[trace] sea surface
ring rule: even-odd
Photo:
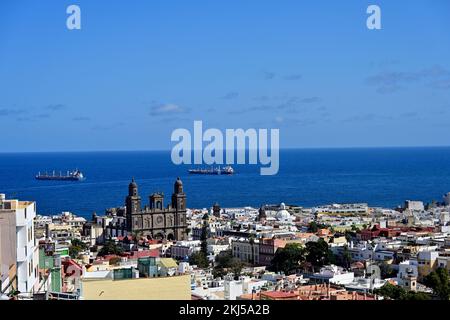
[[[164,192],[167,204],[173,191],[173,184],[178,176],[182,179],[187,197],[187,205],[191,208],[204,208],[212,206],[216,201],[223,207],[254,206],[284,202],[308,207],[317,205],[333,203],[366,202],[371,206],[396,207],[403,204],[405,200],[420,200],[428,202],[434,199],[441,201],[444,193],[450,192],[450,148],[385,148],[363,149],[304,149],[280,151],[280,170],[276,176],[260,176],[259,165],[234,165],[236,175],[230,176],[188,175],[189,166],[172,164],[169,151],[127,152],[33,153],[0,153],[0,193],[6,193],[7,198],[37,201],[38,214],[57,214],[63,211],[70,211],[81,216],[90,217],[94,211],[100,214],[107,208],[123,205],[129,183],[133,176],[138,184],[143,203],[148,203],[148,195],[157,191]],[[81,182],[51,181],[38,181],[33,178],[40,171],[65,171],[79,168],[88,179]]]

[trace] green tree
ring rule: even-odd
[[[202,228],[200,240],[201,240],[201,250],[204,255],[207,256],[207,247],[208,229],[208,216],[206,213],[203,218]]]
[[[407,291],[405,296],[405,300],[431,300],[431,298],[429,294],[422,292],[415,292]]]
[[[345,233],[345,237],[347,241],[347,242],[351,242],[353,239],[355,235],[355,233],[348,230],[346,230]]]
[[[227,275],[227,271],[222,267],[215,267],[212,272],[214,278],[219,278],[217,277],[224,278],[225,275]]]
[[[222,277],[226,275],[230,270],[233,274],[235,279],[238,279],[245,264],[239,259],[232,256],[231,250],[227,250],[220,253],[216,256],[215,262],[215,266],[213,272],[214,277]]]
[[[218,254],[215,259],[215,266],[219,268],[228,268],[231,266],[231,262],[233,258],[231,250],[225,250],[227,251],[223,251]]]
[[[352,260],[352,258],[349,250],[347,245],[344,245],[342,257],[343,267],[348,268],[350,268]]]
[[[382,262],[379,266],[381,274],[381,276],[383,279],[395,277],[396,275],[396,271],[392,268],[391,264],[385,263],[387,262]]]
[[[201,259],[203,267],[205,268],[209,266],[208,259],[208,252],[207,248],[208,248],[207,242],[208,236],[208,218],[209,218],[207,214],[205,214],[202,219],[203,219],[203,223],[202,228],[200,240],[201,240],[201,247],[200,254],[203,255],[203,259]]]
[[[313,222],[310,222],[308,227],[308,231],[312,233],[316,233],[318,230],[319,229],[317,223],[315,221],[311,221]]]
[[[238,280],[241,274],[244,264],[240,259],[236,258],[232,258],[231,263],[231,270],[234,276],[234,280]]]
[[[277,272],[284,272],[284,274],[288,275],[296,272],[297,269],[299,269],[301,263],[305,261],[305,249],[296,243],[291,244],[287,244],[284,248],[279,248],[276,252],[274,257],[271,262],[270,270]]]
[[[206,257],[201,251],[196,251],[198,252],[194,252],[189,258],[189,263],[192,265],[196,265],[201,268],[207,268],[209,265],[209,263]]]
[[[444,268],[439,268],[435,271],[433,271],[425,277],[424,282],[425,285],[433,289],[434,294],[441,300],[449,300],[450,296],[449,276],[448,271]]]
[[[320,239],[316,242],[310,242],[306,243],[306,261],[310,263],[314,267],[320,267],[330,262],[330,252],[327,243],[322,239]]]
[[[74,259],[78,257],[81,251],[83,251],[87,249],[88,247],[85,243],[80,240],[75,238],[71,240],[71,245],[69,248],[69,254],[72,259]]]
[[[98,256],[113,255],[119,255],[123,253],[123,248],[118,244],[111,240],[108,240],[100,250],[98,253]]]
[[[398,286],[393,285],[387,282],[384,286],[374,291],[375,294],[383,296],[383,297],[395,300],[430,300],[430,295],[422,292],[416,292],[408,291]]]

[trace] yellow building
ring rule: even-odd
[[[86,279],[82,280],[82,299],[87,300],[191,300],[190,275],[184,275],[178,276],[155,278],[145,278],[121,280],[90,280]]]
[[[431,272],[436,270],[438,266],[437,260],[439,253],[440,252],[434,251],[420,251],[417,256],[419,278],[423,279],[422,278],[427,276]]]

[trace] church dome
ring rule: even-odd
[[[291,215],[290,214],[286,209],[286,207],[284,203],[281,203],[280,208],[280,209],[276,214],[276,219],[279,220],[283,221],[291,219]]]

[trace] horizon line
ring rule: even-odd
[[[279,148],[280,151],[285,150],[338,150],[361,149],[407,149],[446,148],[450,148],[450,145],[431,145],[429,146],[368,146],[326,147],[287,147]],[[46,154],[55,153],[104,153],[137,152],[169,152],[173,149],[131,149],[129,150],[117,149],[115,150],[58,150],[50,151],[52,150],[40,151],[0,151],[0,154],[32,154],[41,153],[39,154],[48,153]],[[250,149],[246,148],[245,151],[257,151],[257,149]],[[191,151],[199,151],[199,149],[194,149]],[[236,151],[240,151],[243,149],[237,149]],[[227,151],[227,149],[223,149],[223,151]],[[270,147],[268,150],[270,151]]]

